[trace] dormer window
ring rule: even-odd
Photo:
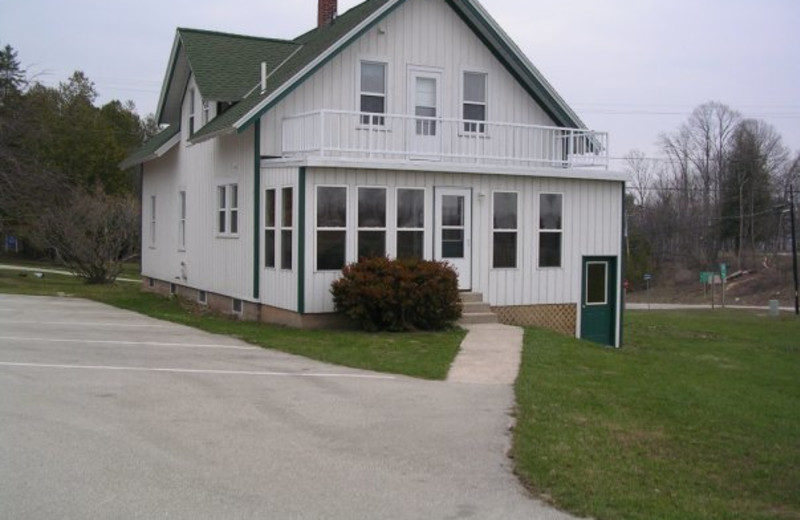
[[[207,124],[210,118],[210,104],[208,100],[203,100],[202,105],[202,123],[203,125]]]
[[[188,116],[188,120],[189,136],[193,135],[195,130],[195,91],[193,88],[189,90],[188,95],[189,99]]]
[[[360,72],[360,101],[361,123],[365,125],[385,125],[385,117],[382,115],[369,115],[372,114],[386,114],[386,63],[362,61]]]

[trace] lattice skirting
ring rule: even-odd
[[[523,326],[534,326],[552,330],[573,336],[576,332],[577,314],[577,304],[555,304],[551,305],[536,305],[493,307],[492,311],[497,314],[499,323]]]

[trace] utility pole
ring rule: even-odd
[[[800,297],[798,291],[798,271],[797,248],[795,222],[795,207],[793,190],[793,186],[790,186],[790,206],[791,228],[791,236],[793,259],[794,294],[795,300],[795,314],[800,316]]]

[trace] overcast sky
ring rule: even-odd
[[[800,151],[800,0],[482,0],[487,9],[591,129],[610,131],[612,156],[621,156],[636,147],[655,157],[659,154],[656,141],[660,132],[673,131],[698,104],[716,99],[750,117],[762,118],[778,129],[790,150]],[[12,44],[28,72],[46,85],[55,85],[76,70],[83,70],[96,85],[102,103],[112,99],[133,100],[140,114],[154,112],[176,28],[180,26],[290,39],[315,25],[317,0],[157,0],[0,0],[0,45]],[[339,13],[357,4],[360,0],[339,0]]]

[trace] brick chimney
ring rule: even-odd
[[[318,27],[321,28],[329,25],[335,18],[337,14],[337,0],[318,0]]]

